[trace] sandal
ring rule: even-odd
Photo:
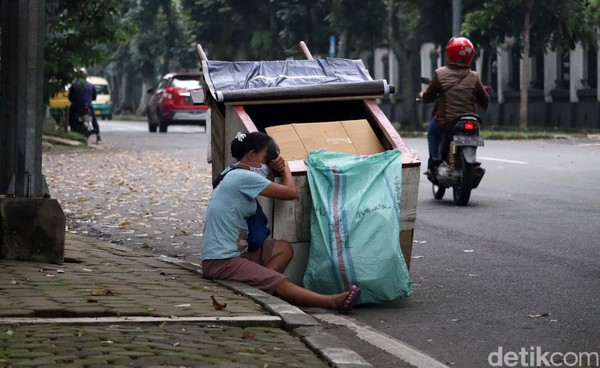
[[[353,290],[351,289],[348,294],[345,300],[343,305],[339,310],[340,313],[345,314],[349,313],[358,302],[360,300],[361,290],[358,286]]]

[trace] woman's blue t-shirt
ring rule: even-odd
[[[202,260],[232,258],[243,253],[247,249],[237,249],[238,238],[241,230],[248,231],[246,219],[256,213],[256,197],[272,182],[259,174],[243,169],[237,169],[227,173],[219,184],[213,191],[208,205],[203,237],[202,254]]]

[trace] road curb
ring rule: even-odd
[[[214,280],[214,282],[228,288],[241,295],[248,297],[264,308],[270,313],[279,317],[283,322],[283,329],[294,336],[298,337],[308,348],[335,368],[356,368],[373,367],[368,362],[355,352],[347,347],[336,337],[326,332],[318,321],[297,307],[249,285],[239,282],[220,280]],[[157,259],[174,264],[202,275],[201,265],[164,256],[158,256]]]

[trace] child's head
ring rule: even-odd
[[[264,157],[265,163],[269,163],[279,155],[279,148],[272,138],[265,133],[260,132],[246,133],[247,134],[238,132],[231,143],[231,153],[233,157],[239,161],[248,153],[252,151],[259,157]]]

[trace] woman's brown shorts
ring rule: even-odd
[[[260,249],[251,253],[247,252],[237,257],[225,259],[205,260],[202,261],[202,267],[203,277],[209,279],[218,279],[242,282],[255,287],[272,295],[279,286],[287,277],[281,273],[268,269],[264,267],[271,259],[275,243],[275,239],[266,239]]]

